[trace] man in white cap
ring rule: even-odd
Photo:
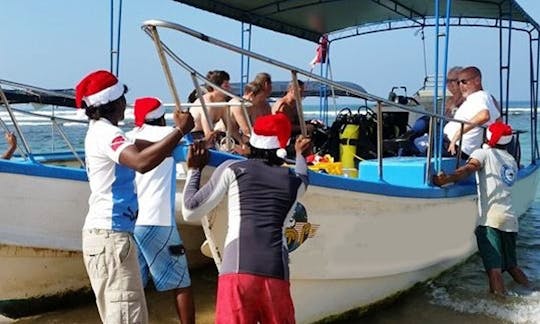
[[[86,168],[91,191],[89,199],[89,210],[85,220],[82,236],[82,244],[84,261],[96,299],[96,303],[101,319],[105,323],[148,323],[148,315],[142,282],[138,264],[136,244],[132,235],[138,211],[138,206],[135,185],[135,171],[145,173],[157,166],[169,155],[183,136],[193,128],[193,120],[191,115],[177,111],[173,114],[176,127],[174,131],[162,140],[151,145],[140,146],[127,139],[124,133],[118,126],[118,122],[123,119],[126,106],[125,93],[127,89],[115,76],[107,71],[101,70],[89,74],[80,81],[76,87],[76,103],[79,108],[85,108],[85,112],[90,120],[85,140],[85,150]]]
[[[478,206],[479,212],[478,225],[475,231],[479,252],[489,279],[490,291],[496,294],[504,294],[505,290],[502,272],[507,271],[516,282],[525,286],[529,286],[528,278],[518,266],[516,256],[516,238],[518,230],[518,217],[512,207],[512,199],[510,189],[516,180],[518,169],[516,161],[506,150],[506,145],[512,141],[512,131],[511,127],[499,121],[490,125],[487,131],[487,144],[473,152],[465,165],[457,169],[452,175],[441,174],[433,176],[433,184],[440,186],[463,179],[476,172],[478,195]]]
[[[227,243],[222,254],[223,258],[219,273],[215,323],[268,323],[273,324],[294,323],[294,308],[290,294],[289,283],[288,251],[284,235],[284,228],[292,216],[295,203],[304,193],[308,184],[306,162],[303,155],[310,146],[310,140],[301,136],[295,141],[296,163],[294,170],[282,167],[286,153],[285,148],[289,140],[291,129],[291,123],[285,114],[260,116],[255,122],[250,140],[251,148],[250,157],[246,160],[229,160],[222,163],[215,169],[210,180],[199,190],[201,173],[207,162],[208,153],[203,142],[193,144],[188,155],[187,163],[189,168],[185,185],[182,208],[184,219],[189,220],[199,219],[217,206],[224,196],[228,192],[228,224]]]
[[[176,310],[182,324],[195,324],[195,314],[191,286],[191,281],[183,242],[178,231],[175,218],[176,168],[176,161],[171,157],[167,157],[162,163],[152,170],[144,174],[137,172],[136,177],[137,192],[139,205],[139,212],[134,232],[134,236],[139,248],[139,262],[144,286],[146,286],[150,276],[157,291],[173,291]],[[134,105],[135,125],[134,130],[128,133],[128,137],[136,141],[157,142],[171,133],[175,132],[174,127],[166,126],[165,115],[165,110],[160,100],[153,97],[136,98]]]

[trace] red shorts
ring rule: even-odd
[[[215,324],[254,324],[258,323],[267,324],[295,324],[294,309],[290,293],[290,285],[288,281],[274,278],[248,274],[228,274],[219,276],[218,283],[216,314]]]

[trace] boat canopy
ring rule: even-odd
[[[48,93],[37,93],[34,91],[19,90],[17,89],[15,90],[4,90],[7,99],[10,104],[14,104],[35,103],[39,104],[60,106],[67,107],[76,107],[74,98],[68,98],[67,96],[74,96],[74,89],[56,90],[49,90]],[[51,94],[56,91],[58,95]]]
[[[223,16],[271,30],[316,42],[325,34],[333,34],[353,28],[367,27],[371,28],[370,32],[389,30],[399,28],[432,26],[437,0],[289,0],[174,0],[182,3]],[[500,26],[500,21],[522,22],[525,27],[511,26],[515,29],[532,30],[540,30],[538,23],[523,10],[516,0],[460,0],[451,2],[451,25],[472,26],[480,25],[493,27]],[[446,1],[440,1],[439,12],[442,17],[446,10]],[[329,40],[333,40],[346,37],[337,36]],[[476,21],[477,19],[490,20],[483,22]],[[408,23],[405,27],[399,23]]]
[[[9,105],[10,104],[17,104],[34,103],[46,105],[50,105],[68,107],[76,107],[75,100],[75,89],[46,89],[16,82],[0,79],[0,90],[4,93]],[[0,105],[4,103],[0,95]]]
[[[337,96],[358,97],[349,92],[340,89],[336,89],[332,92],[331,88],[323,86],[320,82],[316,81],[310,81],[304,83],[304,96],[309,97],[316,97],[321,95],[328,97],[333,95]],[[276,98],[284,96],[287,91],[288,86],[291,81],[272,81],[272,92],[270,93],[270,97]],[[362,92],[366,92],[364,88],[356,83],[343,81],[335,81],[338,83],[346,87]],[[231,91],[238,96],[242,96],[243,92],[241,88],[243,84],[234,82],[236,83],[230,83]]]

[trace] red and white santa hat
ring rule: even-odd
[[[286,154],[285,148],[289,141],[292,128],[289,118],[284,113],[278,113],[274,115],[267,115],[257,118],[253,126],[253,131],[250,137],[250,142],[251,146],[261,149],[277,149],[276,155],[281,158],[285,158]]]
[[[81,108],[83,99],[87,107],[94,107],[104,105],[117,99],[124,95],[125,88],[112,73],[104,70],[99,70],[89,74],[78,83],[76,87],[76,103],[77,107]]]
[[[495,145],[505,145],[511,142],[512,138],[512,128],[508,125],[501,122],[495,122],[488,127],[486,135],[488,141],[488,145],[495,148]]]
[[[163,106],[161,101],[157,98],[153,97],[145,97],[136,99],[134,105],[135,125],[139,127],[143,125],[145,121],[153,120],[161,117],[165,114],[165,110]]]

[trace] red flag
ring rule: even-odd
[[[322,63],[326,62],[326,58],[328,50],[328,47],[329,43],[327,35],[323,35],[320,40],[318,46],[316,50],[316,54],[312,61],[311,60],[310,64],[313,68],[317,63]]]

